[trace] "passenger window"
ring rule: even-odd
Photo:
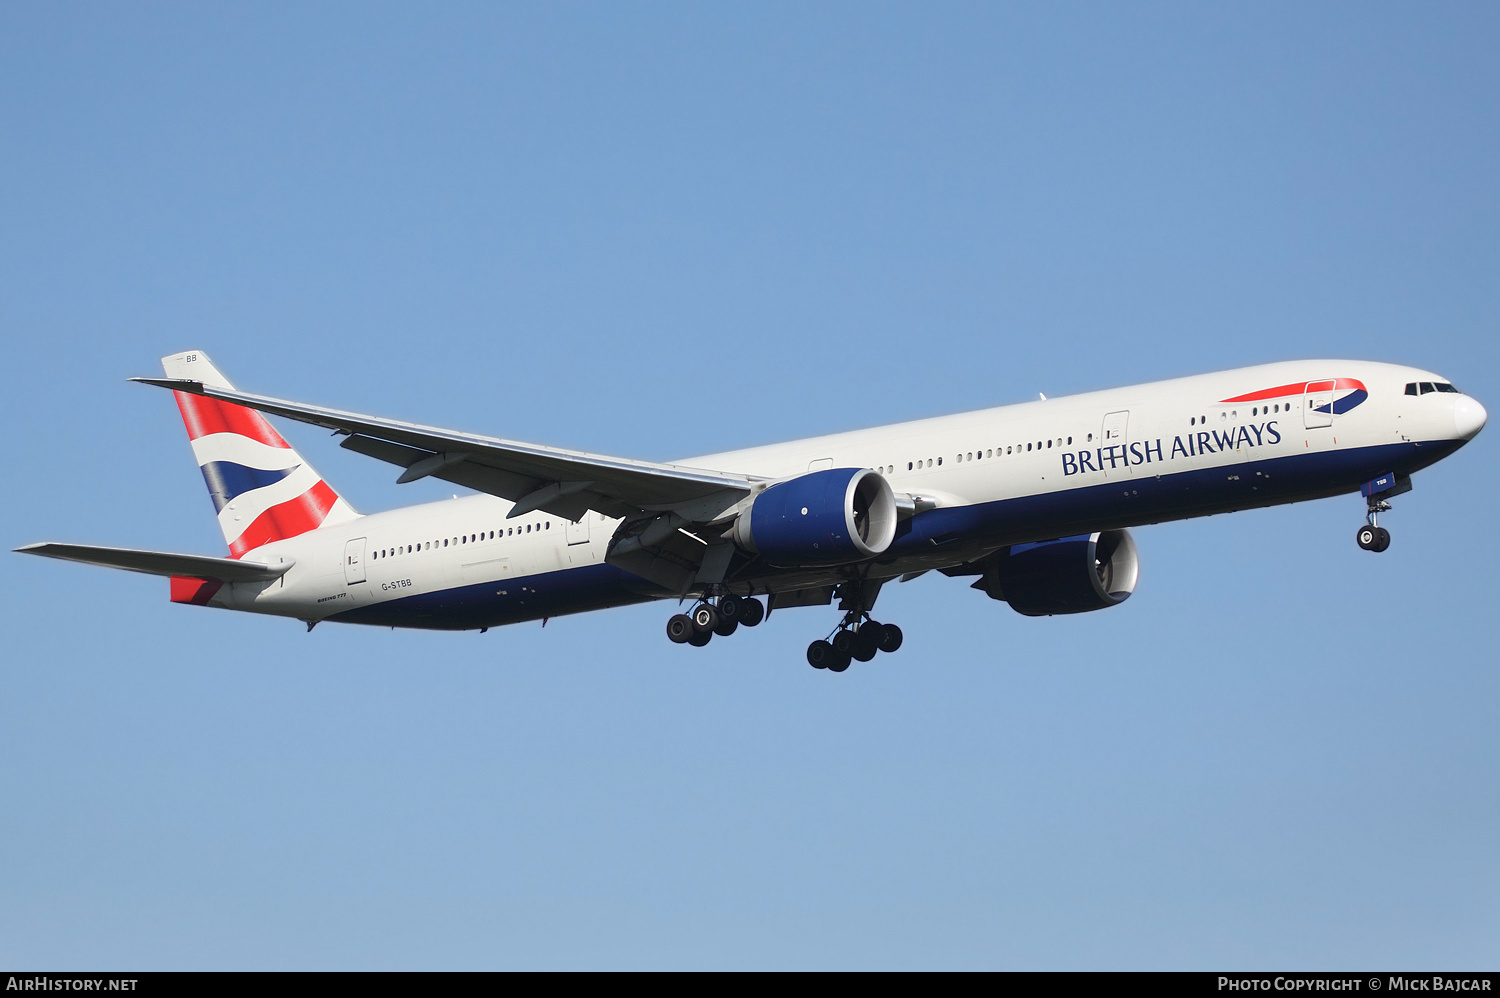
[[[908,471],[909,471],[913,470],[913,466],[912,462],[908,462]]]
[[[1050,439],[1046,441],[1046,445],[1048,449],[1052,449],[1053,443]]]
[[[941,467],[943,460],[940,456],[937,459],[937,465]]]
[[[1067,436],[1067,443],[1070,447],[1071,446],[1073,441],[1071,436]]]
[[[1032,445],[1029,443],[1027,443],[1026,448],[1028,452],[1032,450]]]

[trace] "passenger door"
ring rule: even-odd
[[[566,523],[566,544],[571,545],[588,543],[590,538],[589,529],[589,518],[595,514],[590,511],[584,513],[578,521],[571,521]]]
[[[1307,383],[1303,399],[1304,423],[1306,428],[1328,427],[1332,425],[1332,410],[1334,391],[1336,383],[1333,379]]]
[[[346,544],[344,570],[347,584],[362,583],[366,581],[365,554],[366,538],[362,537],[349,540]]]
[[[1111,412],[1105,416],[1101,432],[1102,447],[1100,455],[1102,467],[1107,476],[1114,477],[1131,474],[1126,447],[1128,440],[1128,428],[1129,410]],[[1110,448],[1115,448],[1113,462],[1111,462]]]

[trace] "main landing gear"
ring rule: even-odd
[[[667,636],[675,643],[686,643],[699,647],[707,645],[715,634],[724,637],[732,635],[740,626],[755,627],[765,618],[765,605],[755,598],[743,598],[726,593],[713,602],[705,599],[697,604],[690,613],[672,615],[667,624]]]
[[[813,641],[808,647],[806,655],[808,663],[815,668],[838,672],[847,671],[852,661],[869,662],[878,651],[894,652],[900,648],[903,640],[901,629],[893,624],[882,624],[870,618],[868,613],[850,610],[828,640]]]

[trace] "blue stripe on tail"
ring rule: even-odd
[[[279,482],[301,465],[294,465],[288,469],[270,470],[256,469],[230,462],[216,461],[202,465],[201,469],[217,512],[222,511],[227,504],[241,494]]]

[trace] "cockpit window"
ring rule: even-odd
[[[1405,388],[1405,395],[1414,396],[1436,392],[1443,393],[1462,394],[1460,390],[1450,383],[1440,382],[1424,382],[1420,383],[1406,383]]]

